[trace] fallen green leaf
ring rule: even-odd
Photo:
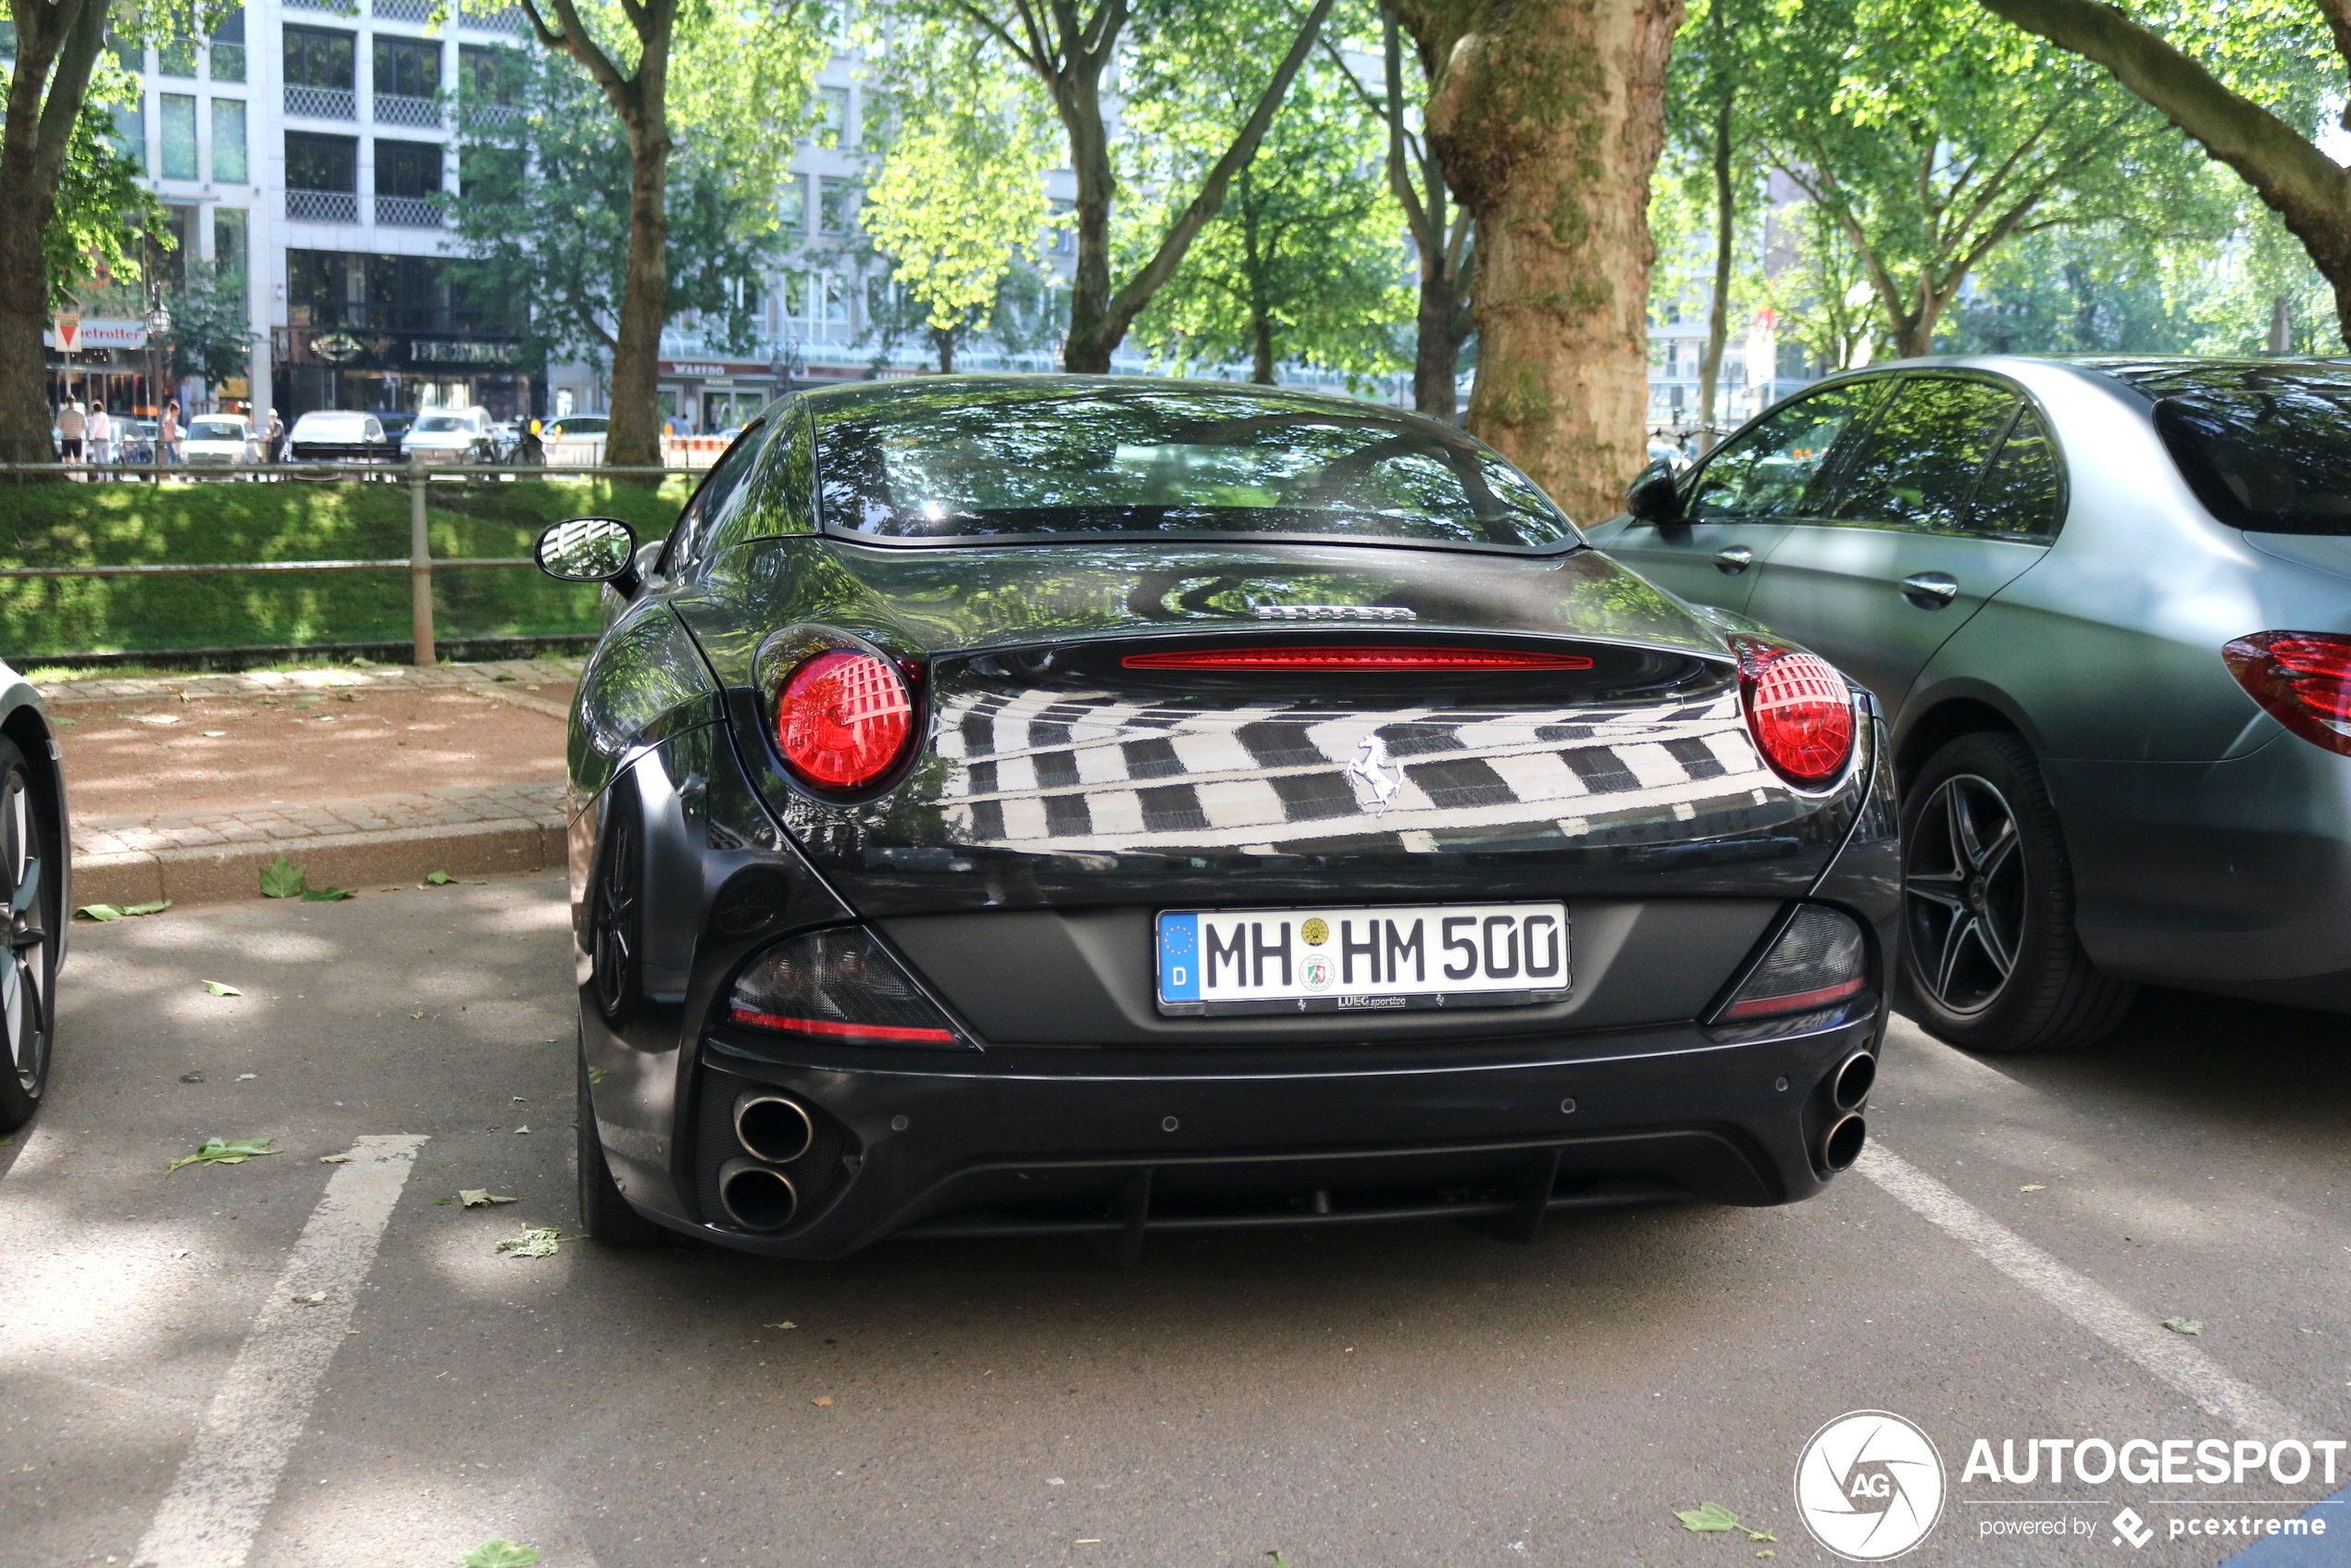
[[[59,718],[55,722],[61,727],[78,727],[78,720],[70,718]]]
[[[271,1146],[274,1139],[227,1140],[215,1137],[204,1141],[193,1154],[172,1159],[168,1165],[167,1175],[183,1166],[196,1163],[228,1164],[241,1164],[252,1157],[280,1154],[283,1151]]]
[[[2182,1335],[2192,1336],[2200,1336],[2204,1327],[2201,1322],[2182,1317],[2173,1317],[2163,1320],[2163,1326]]]
[[[281,852],[259,875],[260,890],[264,896],[271,898],[295,897],[303,893],[305,886],[305,874]]]
[[[588,1079],[591,1085],[601,1084],[609,1073],[609,1069],[602,1066],[591,1066],[587,1069]]]
[[[145,916],[161,913],[171,907],[171,901],[167,899],[123,906],[121,913],[132,916]]]
[[[1675,1515],[1688,1531],[1702,1533],[1726,1533],[1739,1527],[1735,1514],[1719,1503],[1707,1502],[1695,1510],[1675,1512]]]
[[[516,1258],[540,1258],[554,1255],[558,1250],[557,1243],[561,1233],[557,1227],[537,1227],[525,1226],[516,1236],[498,1242],[495,1250]]]
[[[466,1207],[482,1207],[516,1202],[518,1199],[513,1197],[494,1194],[485,1189],[460,1189],[457,1194],[457,1201]]]
[[[442,886],[451,884],[454,879],[451,875],[443,871],[433,871],[426,875],[424,882],[435,886]]]
[[[202,982],[208,994],[218,997],[240,996],[243,994],[239,989],[224,983],[212,980],[205,980]]]
[[[335,887],[317,890],[305,890],[300,894],[304,902],[327,902],[346,901],[356,896],[353,890]]]
[[[125,912],[115,905],[100,902],[81,907],[75,912],[78,915],[100,923],[109,922],[121,918]]]
[[[1771,1542],[1776,1544],[1776,1537],[1771,1532],[1745,1529],[1750,1542]]]
[[[327,1299],[326,1293],[322,1291],[309,1294],[293,1296],[292,1300],[297,1304],[311,1306],[324,1304]]]
[[[238,1074],[235,1081],[241,1082],[256,1080],[260,1075],[252,1073]]]
[[[539,1551],[530,1547],[502,1539],[491,1539],[463,1553],[458,1561],[462,1568],[530,1568],[541,1562]]]

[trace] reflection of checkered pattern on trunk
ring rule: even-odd
[[[943,705],[935,733],[948,769],[943,794],[964,842],[1069,852],[1175,849],[1247,838],[1300,845],[1334,839],[1391,834],[1407,849],[1430,849],[1429,832],[1537,825],[1580,839],[1611,818],[1693,818],[1699,806],[1761,805],[1774,782],[1747,731],[1736,699],[1543,714],[1414,709],[1346,714],[1264,705],[1210,711],[1119,702],[1097,693],[959,696]],[[1364,738],[1378,736],[1387,763],[1370,778]],[[1375,811],[1383,782],[1390,798],[1384,813]]]

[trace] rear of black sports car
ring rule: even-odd
[[[653,575],[617,569],[622,607],[584,676],[572,737],[574,905],[582,1004],[582,1201],[598,1235],[641,1239],[656,1226],[777,1256],[832,1257],[886,1237],[1067,1235],[1129,1257],[1154,1233],[1446,1217],[1524,1239],[1550,1210],[1657,1200],[1773,1204],[1813,1194],[1860,1152],[1897,908],[1890,772],[1869,697],[1803,650],[1709,623],[1586,547],[1531,485],[1457,429],[1344,400],[1214,384],[953,378],[804,394],[775,404],[703,484]]]

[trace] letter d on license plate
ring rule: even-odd
[[[1156,923],[1157,998],[1161,1013],[1174,1015],[1314,1013],[1527,1005],[1561,1000],[1570,992],[1569,923],[1562,902],[1163,912]]]

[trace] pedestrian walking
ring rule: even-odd
[[[282,449],[286,432],[285,427],[276,409],[270,408],[265,436],[265,454],[267,462],[273,465],[282,462]]]
[[[526,421],[510,461],[517,466],[543,467],[547,461],[541,432],[541,420],[530,419]]]
[[[106,406],[103,402],[93,400],[87,424],[85,438],[91,462],[103,465],[115,462],[115,433],[114,422]]]
[[[158,429],[156,462],[164,466],[177,466],[180,461],[181,440],[180,418],[180,405],[176,400],[169,400],[166,404]]]
[[[68,401],[59,411],[56,421],[63,462],[78,463],[83,460],[86,428],[86,417],[79,401]]]

